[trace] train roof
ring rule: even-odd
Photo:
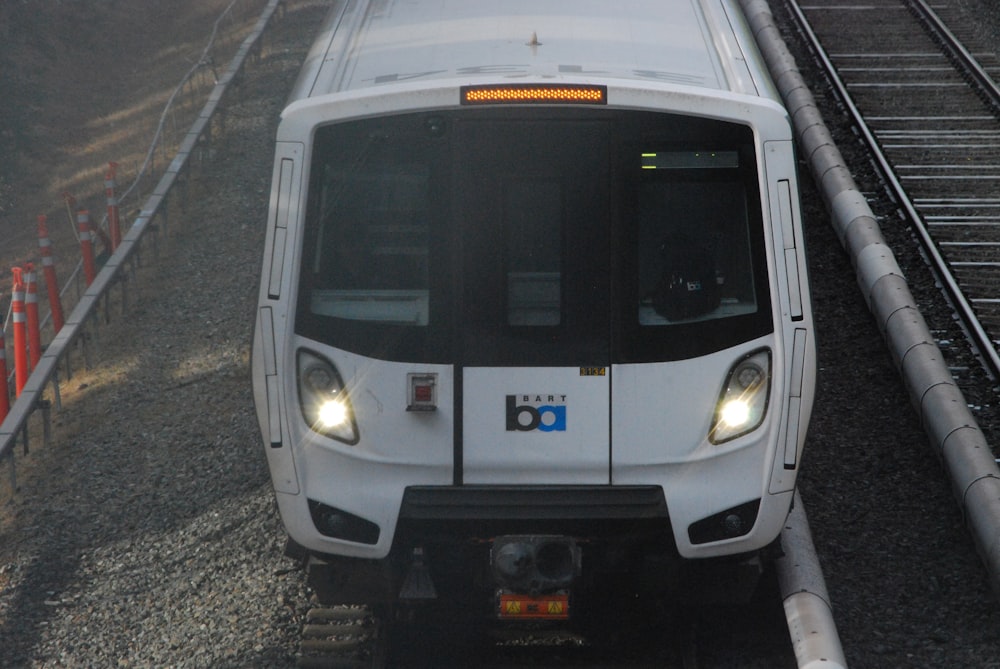
[[[374,88],[401,82],[417,83],[459,79],[464,83],[513,80],[629,80],[671,86],[679,85],[774,98],[774,92],[736,0],[574,0],[337,0],[308,56],[290,101],[342,92]]]

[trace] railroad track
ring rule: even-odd
[[[603,647],[591,643],[582,635],[541,625],[506,628],[472,624],[467,620],[462,623],[407,620],[405,616],[392,617],[384,611],[368,607],[336,605],[314,608],[306,613],[297,665],[302,669],[382,669],[389,667],[475,666],[492,668],[529,666],[588,667],[640,666],[697,668],[693,634],[681,638],[676,649],[670,647],[672,657],[667,657],[665,648],[653,648],[648,644],[634,644],[632,653],[623,653],[621,648]]]
[[[313,608],[308,611],[302,631],[298,664],[301,669],[327,669],[331,667],[364,669],[372,669],[386,666],[387,636],[380,621],[368,607],[331,606]]]
[[[720,634],[733,636],[732,628],[724,631],[707,622],[703,616],[650,620],[650,626],[632,629],[630,635],[596,639],[574,632],[540,625],[509,627],[476,625],[466,621],[461,625],[394,620],[371,608],[340,605],[314,607],[306,613],[297,661],[299,669],[410,669],[449,666],[473,666],[488,669],[507,669],[534,667],[585,669],[627,667],[634,669],[710,669],[714,667],[791,668],[797,666],[787,642],[785,624],[778,604],[762,607],[758,601],[753,608],[723,614],[731,624],[738,620],[741,638],[736,644],[730,639],[720,641]],[[777,602],[777,592],[770,592]]]
[[[1000,183],[1000,92],[993,80],[1000,72],[1000,62],[985,39],[953,0],[936,3],[933,9],[923,0],[883,0],[814,2],[786,0],[842,101],[869,147],[903,219],[909,222],[982,361],[994,379],[1000,378],[1000,358],[996,349],[1000,333]]]

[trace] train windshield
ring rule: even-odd
[[[651,112],[577,109],[481,109],[404,115],[334,124],[317,129],[311,168],[296,326],[301,335],[380,359],[474,365],[584,365],[683,359],[713,352],[773,331],[756,158],[751,129],[740,124]]]

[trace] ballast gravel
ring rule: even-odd
[[[322,3],[289,1],[284,16],[266,33],[265,50],[227,103],[225,132],[215,136],[208,159],[194,172],[184,201],[176,201],[128,284],[128,305],[122,314],[119,289],[90,330],[87,345],[92,368],[83,369],[83,351],[74,353],[72,377],[61,379],[63,410],[53,412],[53,440],[44,446],[37,418],[28,455],[17,455],[18,491],[11,492],[7,464],[0,471],[0,667],[292,667],[307,596],[301,573],[282,554],[284,536],[275,509],[251,398],[248,356],[269,187],[274,125],[285,95],[325,8]],[[939,464],[935,461],[857,288],[850,265],[829,227],[803,169],[813,293],[819,340],[819,387],[801,487],[849,664],[852,668],[1000,667],[1000,612]],[[916,250],[898,257],[933,329],[958,342],[961,338]],[[834,103],[817,93],[865,191],[880,190]],[[986,382],[974,400],[984,427],[996,425],[995,390]],[[964,0],[985,25],[997,25],[1000,12],[984,1]],[[801,69],[821,89],[807,54],[793,47]],[[887,229],[892,244],[909,244],[907,231]],[[889,224],[892,208],[876,205]]]

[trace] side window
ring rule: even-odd
[[[323,165],[316,206],[319,227],[314,248],[308,249],[314,278],[309,308],[317,315],[394,324],[424,326],[429,323],[429,257],[428,208],[429,176],[426,162],[402,162],[390,143],[380,142],[367,145],[360,161],[343,164],[328,162]]]

